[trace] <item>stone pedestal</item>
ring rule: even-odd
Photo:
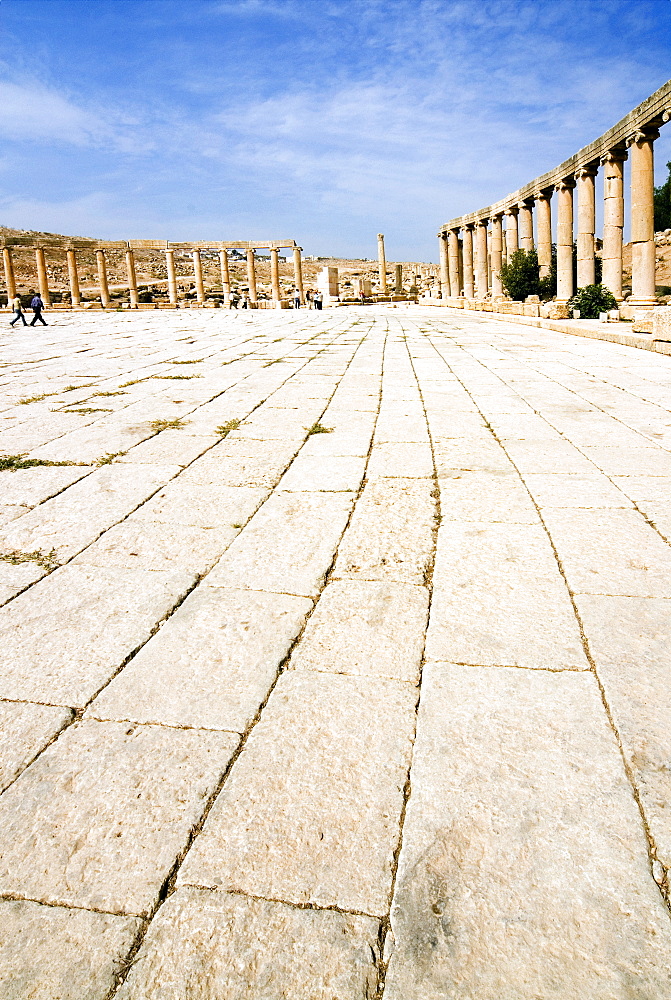
[[[192,251],[192,253],[194,272],[194,281],[196,289],[196,297],[199,304],[203,305],[205,301],[205,295],[202,268],[202,263],[199,249]]]
[[[231,293],[230,284],[230,279],[228,253],[226,249],[219,250],[220,267],[222,286],[222,290],[225,306],[230,306]]]
[[[573,192],[576,181],[571,177],[559,182],[556,186],[558,204],[557,209],[557,302],[567,302],[574,293],[573,268]]]
[[[71,248],[66,251],[66,256],[68,272],[71,300],[73,307],[78,307],[81,303],[81,298],[76,256],[75,250]]]
[[[137,282],[135,266],[134,253],[132,249],[126,250],[126,266],[129,290],[130,307],[135,308],[139,305],[138,297]]]
[[[518,233],[518,225],[517,208],[510,208],[505,212],[506,224],[506,242],[507,262],[510,263],[513,255],[519,248]]]
[[[632,256],[632,295],[629,304],[636,307],[643,306],[651,306],[656,303],[655,278],[654,205],[654,166],[653,143],[659,136],[659,131],[655,128],[647,127],[636,132],[631,140],[631,234]]]
[[[478,221],[476,229],[476,277],[475,286],[476,296],[481,299],[486,298],[488,293],[488,272],[487,259],[488,255],[487,240],[487,231],[488,219]]]
[[[317,277],[317,287],[324,297],[324,305],[330,305],[339,301],[339,276],[337,267],[324,267]]]
[[[301,305],[305,304],[304,285],[302,268],[301,247],[294,247],[293,252],[294,280],[295,287],[299,290],[300,295]]]
[[[107,278],[105,254],[103,250],[96,250],[96,256],[101,303],[104,308],[108,308],[110,304],[110,297]]]
[[[473,225],[471,224],[464,227],[463,234],[463,280],[464,296],[470,300],[474,297],[473,245]]]
[[[609,289],[618,302],[622,302],[622,258],[624,215],[623,176],[623,165],[628,155],[624,148],[619,147],[611,150],[601,158],[601,163],[604,167],[604,210],[602,264],[602,284]]]
[[[495,215],[491,221],[491,293],[493,298],[501,296],[503,292],[500,275],[500,271],[503,258],[502,233],[502,215]]]
[[[447,238],[449,278],[450,297],[458,297],[461,291],[460,284],[460,263],[459,265],[460,249],[458,235],[456,231],[452,230],[448,234]]]
[[[249,292],[249,298],[252,303],[257,303],[257,292],[255,266],[255,255],[253,249],[249,249],[246,254],[247,262],[247,273]]]
[[[35,249],[35,255],[38,280],[39,293],[46,307],[51,305],[51,299],[49,290],[44,250],[40,247]]]
[[[274,302],[279,302],[281,298],[281,293],[279,277],[279,250],[276,248],[270,248],[271,266],[271,280],[272,298]]]
[[[519,248],[529,251],[534,249],[533,228],[532,200],[526,200],[518,204],[518,222]]]
[[[448,297],[452,294],[450,285],[451,281],[449,269],[449,258],[448,235],[443,233],[439,237],[440,282],[441,292],[443,298]]]
[[[575,172],[578,201],[577,254],[577,286],[581,288],[595,283],[595,179],[597,172],[597,164],[591,164]]]
[[[551,190],[545,189],[536,196],[537,247],[539,266],[539,278],[549,277],[552,265],[552,240],[551,217]]]
[[[11,308],[12,299],[16,296],[16,286],[11,249],[6,246],[3,250],[3,260],[5,277],[8,299],[8,304]]]
[[[384,234],[377,234],[378,248],[379,278],[380,292],[385,295],[387,291],[386,268],[386,263],[384,241]]]
[[[170,303],[177,306],[177,284],[174,257],[174,250],[165,250],[166,260],[167,275],[168,287],[168,292]]]

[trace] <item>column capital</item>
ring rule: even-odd
[[[589,177],[596,177],[598,173],[598,164],[595,160],[594,162],[587,164],[575,171],[574,178],[577,180]]]
[[[660,135],[660,132],[658,128],[654,126],[643,126],[642,128],[638,129],[626,139],[626,144],[630,147],[634,144],[638,145],[658,139]]]
[[[626,149],[621,147],[616,147],[609,150],[600,157],[600,163],[603,165],[610,163],[627,161],[628,153]]]
[[[511,216],[518,216],[518,205],[514,205],[509,207],[504,211],[504,215]]]
[[[543,202],[550,201],[552,197],[553,191],[553,187],[545,187],[547,188],[540,189],[533,197],[536,202]]]
[[[487,227],[489,222],[489,218],[481,218],[483,219],[479,219],[475,225],[478,227]]]
[[[530,197],[524,199],[517,203],[517,209],[522,210],[526,209],[533,208],[534,197]]]
[[[667,123],[671,118],[671,108],[664,110],[661,117],[662,117],[662,121],[663,123]]]
[[[558,181],[555,185],[555,190],[558,191],[573,190],[576,186],[576,182],[574,177],[570,176]]]

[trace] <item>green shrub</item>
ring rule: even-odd
[[[617,308],[616,300],[609,289],[601,284],[595,284],[579,288],[567,305],[570,317],[574,309],[580,310],[580,318],[587,319],[597,319],[600,313]]]
[[[667,162],[668,175],[663,185],[654,188],[654,227],[656,232],[662,231],[671,228],[671,162]]]
[[[540,295],[539,266],[536,250],[529,250],[519,249],[512,254],[510,263],[503,263],[500,272],[501,283],[507,294],[515,301],[523,301],[530,295]]]

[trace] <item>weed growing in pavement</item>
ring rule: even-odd
[[[243,525],[239,523],[236,523],[232,524],[232,527],[236,529],[239,529],[243,528]]]
[[[322,425],[318,422],[315,422],[310,428],[306,428],[308,436],[315,434],[319,434],[330,433],[333,431],[333,428],[327,428]]]
[[[95,466],[100,467],[112,463],[116,458],[124,456],[126,453],[126,451],[120,451],[115,453],[107,453],[97,459],[94,463]]]
[[[203,376],[200,374],[195,374],[191,375],[155,375],[150,377],[154,379],[177,380],[186,380],[190,379],[199,378]]]
[[[91,395],[91,398],[102,397],[109,397],[127,394],[119,390],[115,391],[103,391],[97,392]]]
[[[77,385],[72,385],[66,386],[63,390],[63,392],[67,392],[92,387],[96,384],[94,383],[87,384]]]
[[[153,432],[158,433],[167,429],[181,429],[187,424],[180,418],[175,418],[173,419],[155,419],[150,425]]]
[[[276,359],[266,363],[263,367],[268,367],[275,364],[280,363],[285,363],[285,359],[281,358],[277,358],[279,359]]]
[[[46,393],[40,394],[30,397],[25,397],[18,400],[19,405],[24,405],[35,402],[40,401],[44,399],[52,396],[59,395],[59,393],[55,392],[53,393]]]
[[[108,408],[103,408],[83,407],[81,408],[61,408],[50,411],[52,412],[75,413],[85,415],[92,413],[105,412],[114,412]]]
[[[204,359],[200,359],[180,360],[176,360],[171,363],[175,364],[183,365],[200,363],[204,361]]]
[[[60,566],[56,559],[56,550],[52,548],[49,553],[44,553],[40,550],[36,550],[32,552],[26,553],[16,550],[12,550],[6,553],[0,553],[0,561],[6,562],[16,566],[28,562],[33,562],[49,572]]]
[[[139,379],[133,380],[120,384],[121,389],[138,384],[147,380],[147,378],[143,378]]]
[[[219,426],[215,429],[215,433],[219,435],[220,437],[225,438],[230,432],[239,428],[241,422],[237,419],[231,419],[224,424]]]
[[[0,471],[9,470],[16,471],[14,470],[43,466],[53,467],[56,466],[76,466],[88,464],[69,461],[55,461],[40,459],[35,459],[25,458],[25,453],[13,455],[0,455]]]

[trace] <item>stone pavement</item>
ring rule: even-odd
[[[0,471],[0,749],[0,1000],[446,1000],[668,1000],[671,996],[671,925],[667,903],[671,862],[671,359],[621,346],[436,310],[367,308],[311,313],[158,312],[55,315],[48,329],[1,332],[0,453],[48,463]]]

